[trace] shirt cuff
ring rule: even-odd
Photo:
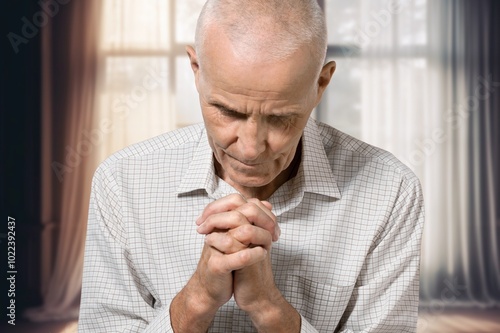
[[[157,314],[156,315],[143,332],[144,333],[155,333],[159,332],[174,333],[171,323],[170,314],[170,301],[169,303],[157,310]]]
[[[144,333],[152,333],[161,332],[174,333],[173,329],[171,325],[170,314],[170,303],[158,310],[158,314],[156,316],[149,324],[143,332]],[[319,333],[301,314],[301,333]]]

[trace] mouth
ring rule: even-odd
[[[259,163],[243,161],[231,155],[226,153],[227,156],[232,159],[238,162],[238,163],[248,167],[256,167],[261,165],[264,163]]]

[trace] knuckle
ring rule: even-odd
[[[234,217],[236,222],[239,224],[244,224],[248,222],[246,215],[239,211],[232,211]]]
[[[245,204],[245,206],[252,207],[258,207],[258,205],[256,201],[252,199],[249,199]]]
[[[247,200],[248,203],[257,204],[261,201],[255,198],[251,198]]]
[[[241,205],[242,204],[246,203],[247,201],[242,195],[238,193],[235,193],[233,194],[228,195],[228,199],[229,197],[232,202],[233,202]]]
[[[251,236],[254,230],[254,228],[253,226],[249,224],[244,224],[246,225],[242,225],[239,229],[239,233],[240,231],[243,236],[249,237]]]
[[[231,249],[233,244],[233,240],[229,237],[223,237],[221,241],[221,244],[224,250],[226,251]]]
[[[211,202],[207,205],[205,207],[203,211],[203,213],[209,213],[214,209],[212,208],[216,205],[216,201],[212,201],[214,202]]]
[[[254,202],[247,202],[245,206],[249,207],[248,208],[251,212],[256,214],[260,209],[261,211],[261,208]]]
[[[253,228],[251,224],[246,224],[241,226],[234,231],[235,235],[234,235],[237,240],[243,243],[247,243],[251,240],[253,232]]]
[[[240,251],[239,254],[239,258],[241,262],[242,265],[246,265],[250,262],[252,258],[251,254],[249,250],[244,250],[246,251]]]
[[[250,224],[243,224],[242,226],[238,228],[239,232],[243,233],[241,234],[244,235],[249,235],[251,234],[253,230],[253,226]]]
[[[245,219],[250,220],[257,220],[259,217],[259,211],[260,209],[256,204],[252,203],[246,203],[245,205],[241,206],[238,210],[238,212],[244,216],[245,216]]]
[[[212,235],[210,234],[208,235],[206,235],[204,240],[205,244],[210,245],[212,244]]]
[[[203,224],[207,225],[205,226],[209,226],[213,223],[214,217],[214,215],[211,215],[206,218],[204,223]]]
[[[212,272],[217,275],[222,275],[226,273],[226,271],[223,264],[222,263],[218,258],[214,257],[210,257],[210,258],[208,261],[208,266],[211,272]]]

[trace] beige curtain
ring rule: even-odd
[[[112,153],[131,144],[163,133],[176,127],[175,97],[177,55],[185,53],[174,43],[173,28],[175,8],[173,1],[139,0],[75,0],[61,7],[43,30],[43,77],[42,192],[42,224],[41,273],[43,306],[26,311],[26,316],[34,322],[78,318],[88,205],[92,175],[98,164]],[[186,71],[190,67],[186,61]]]
[[[41,286],[43,301],[42,307],[28,310],[25,316],[35,321],[76,318],[78,313],[82,271],[85,234],[91,178],[96,166],[95,154],[99,144],[99,138],[94,123],[94,109],[97,66],[97,53],[101,7],[101,0],[79,0],[60,5],[58,11],[44,28],[42,40],[43,94],[42,165],[42,211]]]
[[[500,253],[498,245],[498,207],[494,205],[498,199],[493,186],[495,180],[493,158],[495,154],[491,140],[490,119],[499,106],[493,100],[500,92],[499,84],[490,69],[488,25],[490,1],[450,0],[433,1],[413,0],[399,2],[397,9],[384,0],[363,0],[360,9],[364,37],[358,63],[362,80],[360,136],[363,140],[392,152],[416,172],[423,186],[426,212],[426,221],[422,246],[420,303],[426,310],[436,313],[447,307],[497,307],[500,302]]]

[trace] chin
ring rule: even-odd
[[[230,177],[234,184],[244,187],[252,188],[256,188],[265,186],[269,184],[274,178],[268,175],[264,176],[252,176],[240,173],[241,172],[232,172],[230,176]]]

